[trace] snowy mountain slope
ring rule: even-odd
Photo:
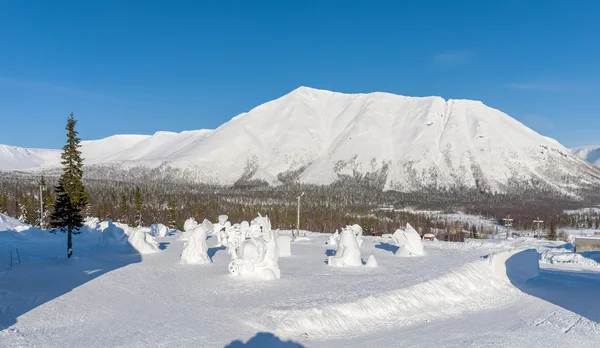
[[[346,94],[301,87],[290,93],[237,116],[214,130],[203,130],[178,133],[159,132],[151,136],[121,139],[126,144],[114,146],[112,137],[82,144],[87,164],[100,164],[111,172],[134,168],[138,170],[152,169],[191,181],[229,185],[239,181],[263,180],[271,184],[298,180],[305,183],[326,184],[345,178],[367,178],[384,188],[408,191],[421,188],[476,187],[504,192],[510,187],[534,187],[553,188],[562,191],[589,185],[600,186],[600,170],[575,156],[555,140],[542,136],[509,116],[476,101],[462,100],[445,100],[439,97],[408,97],[384,93]],[[47,166],[51,159],[32,151],[30,156],[13,156],[14,161],[1,159],[0,168],[20,169]]]
[[[591,163],[597,166],[600,166],[600,145],[596,145],[594,146],[589,146],[579,147],[571,149],[574,155]]]

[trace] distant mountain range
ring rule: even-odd
[[[301,87],[290,93],[237,116],[214,130],[185,131],[181,133],[159,132],[153,135],[116,135],[104,139],[81,142],[89,176],[127,179],[145,173],[194,182],[225,185],[251,181],[262,181],[274,185],[290,182],[325,184],[347,179],[366,180],[382,188],[403,191],[465,187],[504,192],[512,188],[541,188],[565,192],[589,186],[600,187],[600,169],[583,160],[599,161],[598,147],[590,150],[574,149],[576,155],[555,140],[541,135],[509,116],[478,101],[464,100],[445,100],[439,97],[408,97],[386,93],[346,94]],[[0,169],[35,171],[52,169],[60,165],[60,150],[29,149],[0,145]]]
[[[600,145],[593,146],[589,146],[579,147],[571,149],[574,154],[578,157],[587,161],[595,165],[600,167]]]

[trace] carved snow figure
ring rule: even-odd
[[[200,225],[188,231],[188,241],[184,244],[184,248],[181,257],[181,264],[207,264],[211,262],[207,252],[208,248],[206,241],[208,233],[212,232],[212,224],[206,224],[207,220]]]
[[[198,226],[198,222],[192,217],[191,217],[185,221],[184,224],[183,229],[184,227],[184,232],[188,232]]]
[[[100,239],[101,244],[105,245],[112,244],[118,244],[123,243],[127,240],[127,236],[122,228],[115,225],[112,220],[107,220],[107,226],[102,232]]]
[[[237,247],[232,250],[232,260],[229,266],[229,270],[233,275],[250,278],[264,279],[267,280],[280,278],[280,271],[278,267],[278,262],[279,254],[275,232],[270,230],[270,222],[267,217],[261,219],[255,223],[260,226],[263,233],[256,238],[247,239],[240,243]]]
[[[352,229],[344,229],[340,235],[340,239],[338,245],[338,249],[335,255],[328,258],[328,265],[335,267],[353,267],[362,266],[362,262],[360,254],[360,249],[355,235]]]
[[[168,232],[168,228],[164,225],[159,223],[160,224],[152,224],[150,227],[151,231],[149,233],[155,237],[164,237],[166,236]]]
[[[135,228],[130,234],[128,238],[128,244],[141,254],[145,254],[157,252],[159,251],[159,245],[151,234],[145,232],[143,228]]]
[[[378,263],[374,255],[370,255],[365,265],[366,267],[370,268],[374,268],[378,267]]]
[[[231,227],[231,222],[227,221],[228,217],[227,215],[220,215],[218,218],[218,223],[214,224],[214,226],[213,233],[217,235],[217,242],[218,242],[217,246],[227,245],[228,243],[227,239],[228,237],[228,231]]]
[[[354,233],[357,240],[358,246],[361,247],[363,242],[362,236],[363,234],[363,230],[361,226],[357,224],[355,224],[351,226],[347,226],[347,228],[349,227]]]
[[[395,255],[404,257],[411,256],[423,256],[424,254],[423,244],[420,236],[416,230],[409,224],[407,223],[405,230],[399,229],[393,234],[393,238],[399,247],[395,254]]]
[[[328,239],[327,243],[326,244],[328,245],[337,246],[339,241],[340,236],[338,230],[336,230]]]

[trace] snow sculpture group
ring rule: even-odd
[[[206,219],[199,226],[194,219],[190,218],[185,223],[181,239],[186,241],[181,257],[181,264],[206,264],[211,262],[206,241],[208,233],[217,236],[218,247],[225,246],[231,258],[228,268],[231,275],[247,278],[272,279],[280,278],[280,271],[278,265],[279,256],[289,256],[291,238],[287,236],[279,236],[277,232],[272,230],[269,218],[260,216],[249,222],[245,221],[231,225],[227,215],[219,215],[217,223],[213,224]]]

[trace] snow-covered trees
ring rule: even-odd
[[[142,217],[142,203],[141,192],[140,187],[136,186],[135,191],[134,207],[135,225],[137,226],[141,226],[143,222]]]

